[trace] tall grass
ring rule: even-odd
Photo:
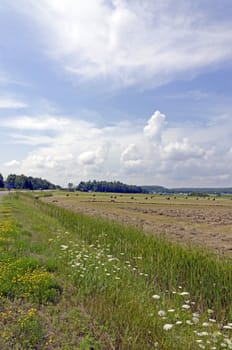
[[[142,268],[144,273],[148,274],[147,278],[147,282],[159,287],[160,290],[167,290],[171,291],[180,285],[191,293],[201,309],[213,308],[219,318],[232,320],[232,310],[231,306],[232,298],[232,265],[231,260],[221,258],[204,250],[183,247],[173,243],[161,237],[147,237],[135,228],[124,226],[115,222],[110,222],[102,219],[98,219],[74,213],[69,210],[61,208],[39,201],[35,201],[35,206],[45,213],[58,219],[66,229],[70,230],[90,244],[97,241],[101,244],[107,245],[112,254],[122,261],[127,259],[131,260],[131,264]],[[135,261],[138,256],[142,257],[141,261]],[[126,254],[121,255],[122,252]]]
[[[215,335],[219,327],[229,332],[232,319],[231,303],[232,299],[232,270],[231,261],[222,259],[206,252],[194,249],[181,247],[162,238],[148,237],[134,228],[103,220],[76,214],[68,210],[50,205],[28,196],[21,194],[11,200],[18,215],[39,231],[44,233],[40,238],[45,241],[49,237],[48,247],[50,255],[47,264],[56,268],[60,274],[67,277],[77,289],[78,294],[90,314],[94,316],[98,323],[104,326],[103,334],[109,334],[113,349],[198,349],[200,344],[206,349],[212,349],[215,338],[219,337],[217,341],[230,346],[225,341],[227,334]],[[206,336],[205,345],[199,337]],[[209,327],[207,332],[201,331],[205,327]],[[221,345],[216,345],[217,350]]]

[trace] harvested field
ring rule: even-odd
[[[232,257],[232,200],[228,197],[206,197],[204,198],[180,196],[166,196],[126,195],[93,193],[73,193],[67,194],[61,193],[57,193],[50,197],[45,197],[44,200],[63,207],[68,208],[74,211],[92,216],[100,217],[114,220],[139,227],[147,234],[164,235],[174,241],[187,245],[191,244],[205,247],[216,252],[221,255]]]

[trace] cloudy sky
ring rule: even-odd
[[[232,186],[232,0],[39,0],[0,0],[0,172],[5,176],[12,173],[43,177],[57,184],[65,185],[69,182],[77,184],[82,180],[117,180],[132,184],[150,184],[168,186]]]

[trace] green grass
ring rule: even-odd
[[[180,247],[160,238],[146,237],[136,229],[111,222],[76,214],[64,209],[52,206],[30,196],[22,194],[5,198],[8,208],[12,208],[14,216],[20,224],[24,235],[18,235],[17,240],[25,243],[16,243],[22,247],[21,251],[31,259],[36,259],[38,266],[52,276],[61,289],[60,299],[52,302],[39,300],[42,310],[39,316],[49,321],[41,322],[46,334],[51,334],[50,340],[54,349],[132,349],[187,349],[191,350],[198,349],[200,345],[207,349],[232,348],[230,341],[232,316],[231,304],[232,296],[232,270],[231,261],[219,258],[207,252]],[[63,337],[59,336],[58,318],[62,315],[63,321]],[[44,350],[49,342],[41,330],[41,335],[44,340]],[[14,247],[9,250],[15,255]],[[36,302],[29,298],[27,302]]]

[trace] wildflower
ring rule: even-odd
[[[232,347],[232,340],[228,339],[224,339],[224,340],[227,344],[229,347],[230,350]]]
[[[194,324],[197,324],[199,322],[199,318],[195,317],[193,317],[192,320]]]
[[[69,247],[67,245],[63,245],[62,243],[61,247],[64,251],[65,250]]]
[[[191,325],[193,325],[193,322],[190,320],[186,320],[186,324]]]
[[[164,330],[167,331],[173,328],[173,324],[165,324],[163,327]]]
[[[160,296],[155,294],[156,295],[152,295],[152,298],[158,300],[160,299]]]
[[[226,325],[222,327],[224,328],[222,329],[232,329],[232,326]]]
[[[187,309],[191,308],[190,307],[188,304],[184,304],[183,303],[182,308]]]
[[[167,313],[163,310],[159,310],[158,313],[158,314],[160,317],[164,317],[166,314]]]
[[[184,296],[189,295],[189,292],[183,292],[179,293],[179,295]]]
[[[168,309],[168,312],[171,313],[175,312],[175,309]]]
[[[207,322],[203,322],[202,326],[204,327],[208,327],[209,325],[209,323]]]
[[[208,336],[209,333],[205,331],[201,332],[197,332],[197,335],[201,337],[202,336]]]
[[[176,321],[176,325],[180,325],[184,322],[181,321]]]

